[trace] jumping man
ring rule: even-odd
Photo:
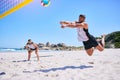
[[[86,51],[89,56],[93,56],[92,55],[94,51],[94,48],[98,49],[99,51],[103,51],[104,49],[105,43],[104,38],[105,40],[105,35],[103,35],[101,36],[101,40],[97,41],[94,36],[91,35],[88,31],[88,25],[85,21],[85,17],[86,19],[85,15],[82,15],[82,13],[79,17],[79,18],[78,22],[74,22],[62,21],[59,23],[62,25],[61,28],[69,27],[70,28],[77,28],[78,36],[78,40],[83,42],[84,47]]]

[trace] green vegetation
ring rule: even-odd
[[[120,31],[116,31],[116,32],[111,33],[106,36],[105,40],[106,44],[106,48],[120,48]]]

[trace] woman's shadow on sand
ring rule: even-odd
[[[46,73],[52,71],[64,70],[69,69],[80,69],[93,68],[93,66],[90,66],[82,65],[80,66],[68,66],[57,68],[53,68],[40,70],[28,71],[23,71],[23,73],[31,73],[38,72],[42,72]]]
[[[28,60],[18,60],[16,61],[11,61],[14,62],[28,62]],[[52,57],[54,55],[47,55],[45,56],[39,56],[42,57]],[[33,57],[31,58],[35,58],[37,57]],[[35,59],[34,61],[36,61]]]

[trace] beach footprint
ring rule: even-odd
[[[3,75],[7,74],[4,72],[0,72],[0,76]]]
[[[94,64],[94,62],[87,62],[90,64]]]

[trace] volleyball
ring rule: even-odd
[[[44,7],[48,7],[50,4],[50,0],[41,0],[41,5]]]

